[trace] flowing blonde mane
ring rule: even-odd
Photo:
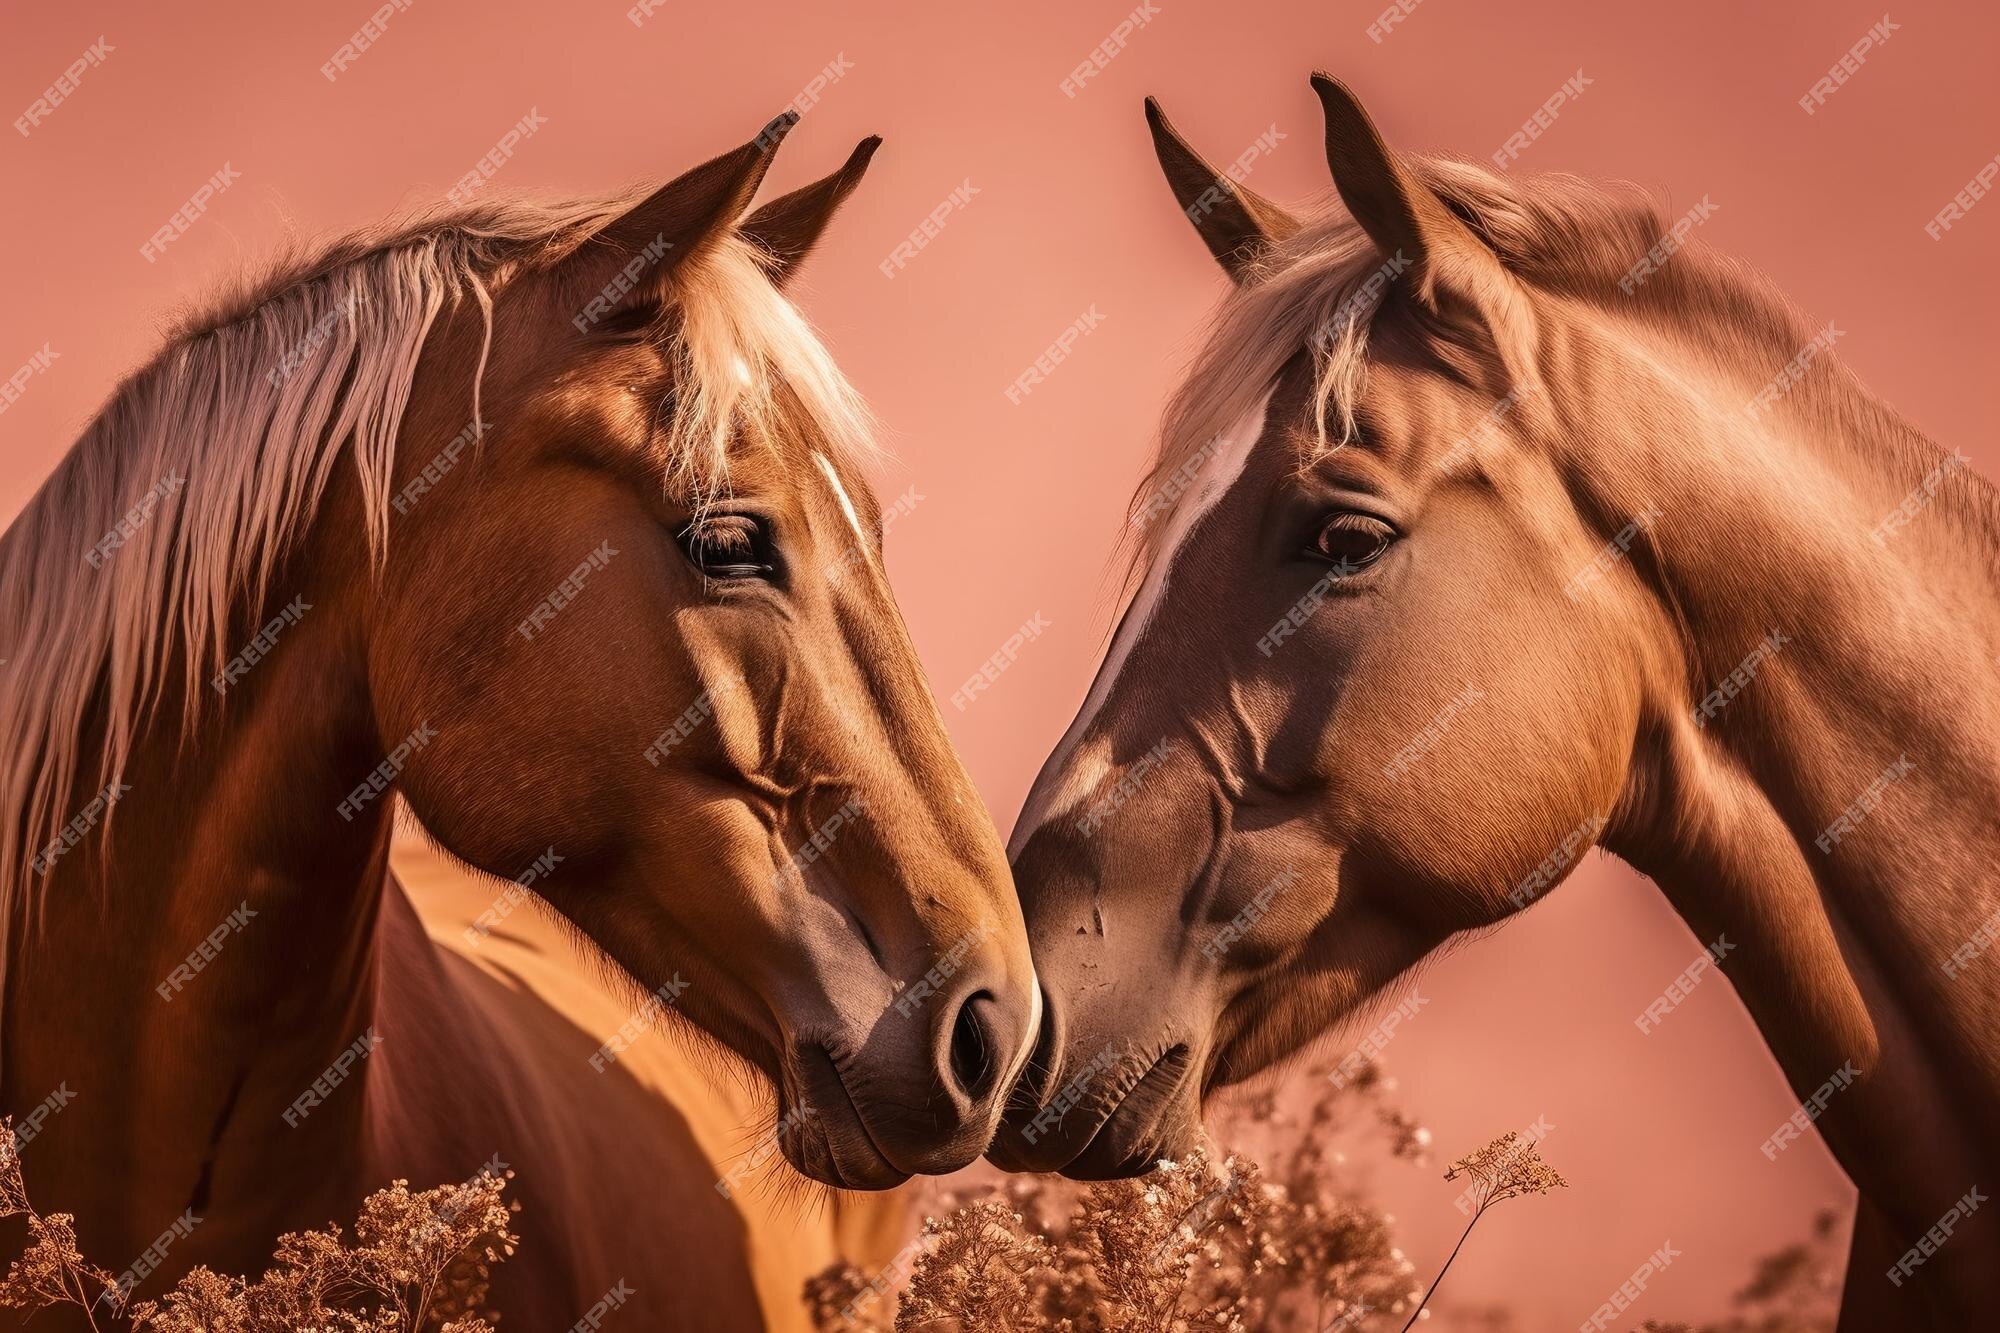
[[[14,914],[45,874],[44,852],[101,832],[136,740],[163,704],[178,708],[182,733],[200,715],[210,670],[228,657],[232,620],[262,603],[275,570],[310,524],[336,468],[352,466],[365,502],[369,551],[378,566],[387,557],[396,444],[420,354],[441,310],[468,300],[479,308],[485,331],[477,369],[466,385],[468,422],[474,422],[492,329],[492,294],[515,273],[566,256],[630,204],[629,199],[555,206],[520,202],[479,205],[345,240],[237,293],[172,334],[161,353],[118,388],[0,542],[0,828],[0,967]],[[818,443],[843,459],[867,455],[873,435],[866,411],[802,316],[772,285],[756,244],[732,232],[683,258],[670,277],[679,318],[674,419],[667,426],[665,482],[700,497],[727,486],[727,447],[738,431],[791,439],[805,416]],[[180,699],[163,697],[177,679]]]

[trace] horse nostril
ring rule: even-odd
[[[975,1103],[983,1100],[998,1072],[999,1063],[994,1057],[993,1044],[988,1038],[989,1010],[997,1004],[989,991],[979,990],[969,996],[959,1010],[953,1024],[948,1056],[951,1075],[959,1089]]]

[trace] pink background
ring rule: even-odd
[[[1378,4],[1164,0],[1115,61],[1071,99],[1057,85],[1130,9],[1119,0],[994,6],[671,5],[637,28],[621,0],[568,4],[416,0],[335,83],[319,68],[370,14],[370,3],[46,6],[16,10],[0,49],[0,109],[9,123],[100,34],[116,49],[30,137],[0,132],[1,380],[47,344],[60,357],[0,417],[0,521],[11,520],[118,378],[152,353],[159,316],[292,237],[320,238],[438,198],[532,107],[548,119],[488,188],[578,194],[663,178],[747,138],[837,56],[850,62],[784,147],[770,185],[782,190],[831,169],[864,133],[888,136],[870,178],[807,273],[801,299],[885,421],[902,464],[879,480],[886,497],[914,485],[924,498],[892,531],[891,562],[906,613],[942,700],[1036,611],[1052,625],[989,692],[946,718],[1003,826],[1082,695],[1108,623],[1108,556],[1153,423],[1222,283],[1158,180],[1139,109],[1149,91],[1212,157],[1230,159],[1274,125],[1286,137],[1252,169],[1250,185],[1291,204],[1326,194],[1312,67],[1349,80],[1396,145],[1483,158],[1579,68],[1593,81],[1517,165],[1633,179],[1661,189],[1670,219],[1706,196],[1719,208],[1699,236],[1769,269],[1803,306],[1847,332],[1839,351],[1921,428],[1991,471],[1991,374],[2000,350],[2000,203],[1984,205],[1935,242],[1922,227],[2000,148],[2000,16],[1975,0],[1891,8],[1898,29],[1813,116],[1796,102],[1883,15],[1879,3],[1615,5],[1569,0],[1500,6],[1425,0],[1379,44],[1366,35]],[[1812,1209],[1851,1192],[1817,1141],[1766,1162],[1757,1147],[1795,1105],[1724,980],[1710,979],[1649,1038],[1631,1021],[1699,949],[1645,881],[1597,857],[1551,902],[1430,971],[1422,987],[1431,1003],[1387,1055],[1446,1158],[1546,1116],[1546,1153],[1575,1187],[1495,1213],[1461,1259],[1446,1296],[1516,1301],[1526,1327],[1573,1327],[1664,1241],[1684,1252],[1625,1320],[1713,1312],[1759,1254],[1802,1233]],[[1433,1270],[1460,1222],[1436,1173],[1388,1166],[1377,1173],[1420,1271]],[[137,249],[225,161],[242,177],[156,264]],[[1002,392],[1063,329],[1094,305],[1104,323],[1019,407]],[[979,191],[892,281],[876,267],[956,186]]]

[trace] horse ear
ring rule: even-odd
[[[657,291],[658,279],[709,241],[727,232],[745,210],[765,176],[779,145],[800,116],[789,110],[769,123],[752,141],[685,172],[603,226],[562,263],[562,279],[580,293],[608,292],[615,282],[620,293],[633,292],[636,300]],[[600,296],[593,306],[610,299]]]
[[[740,230],[766,252],[772,280],[782,287],[798,264],[817,243],[829,221],[860,182],[881,140],[880,136],[870,136],[859,143],[841,169],[813,183],[782,196],[761,207],[742,223]]]
[[[1297,232],[1301,224],[1284,210],[1234,182],[1204,161],[1168,122],[1154,97],[1146,98],[1145,111],[1159,161],[1174,196],[1208,248],[1235,282],[1247,282],[1267,248]]]
[[[1311,78],[1325,112],[1327,158],[1336,188],[1347,209],[1388,260],[1398,261],[1412,273],[1414,290],[1427,304],[1436,305],[1436,285],[1474,265],[1497,270],[1491,253],[1461,219],[1390,150],[1350,88],[1322,72]]]

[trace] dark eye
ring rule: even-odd
[[[715,514],[697,518],[681,531],[678,541],[690,561],[706,578],[717,580],[742,580],[768,577],[774,570],[772,547],[767,526],[755,516],[736,514]]]
[[[1389,549],[1399,534],[1388,524],[1372,516],[1353,512],[1341,512],[1333,515],[1326,520],[1307,555],[1332,565],[1340,572],[1355,572],[1375,562]]]

